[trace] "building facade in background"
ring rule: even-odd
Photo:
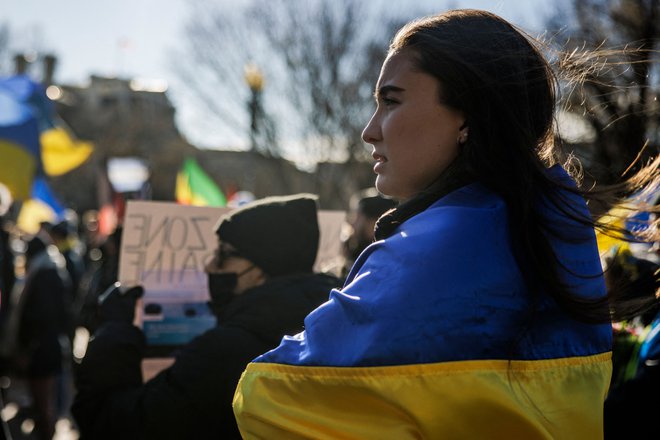
[[[58,85],[55,93],[56,111],[77,138],[94,142],[95,150],[90,160],[75,170],[65,175],[52,179],[52,187],[62,198],[64,203],[79,212],[98,208],[99,175],[103,173],[108,159],[130,157],[141,159],[150,171],[150,194],[154,200],[174,201],[176,175],[186,157],[194,157],[226,194],[242,190],[251,192],[258,198],[274,195],[308,192],[319,194],[321,206],[326,209],[345,209],[349,198],[356,190],[373,184],[373,173],[369,164],[340,164],[334,163],[320,164],[313,173],[302,171],[291,162],[254,152],[210,150],[201,150],[188,143],[179,132],[175,123],[175,109],[166,94],[166,88],[158,84],[147,84],[125,79],[91,76],[89,83],[83,86]]]

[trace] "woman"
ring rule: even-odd
[[[250,363],[235,394],[234,409],[243,436],[252,438],[602,438],[602,410],[611,372],[609,312],[592,222],[581,194],[565,171],[553,162],[554,78],[546,60],[525,36],[499,17],[483,11],[458,10],[407,24],[394,38],[376,86],[377,108],[362,137],[373,146],[377,190],[401,201],[399,207],[382,217],[376,227],[376,241],[359,256],[341,291],[332,291],[329,301],[307,316],[304,333],[284,339],[279,347]]]

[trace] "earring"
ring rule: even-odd
[[[466,143],[467,141],[468,135],[467,130],[461,132],[459,137],[458,138],[458,143],[461,145]]]

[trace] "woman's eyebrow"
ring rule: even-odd
[[[402,92],[406,90],[402,88],[392,85],[386,85],[381,87],[374,92],[374,97],[379,98],[377,97],[385,95],[391,92]]]

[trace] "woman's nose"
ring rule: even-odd
[[[378,122],[376,116],[376,112],[374,114],[368,123],[365,127],[362,133],[362,140],[367,143],[372,144],[379,141],[381,138],[380,124]]]

